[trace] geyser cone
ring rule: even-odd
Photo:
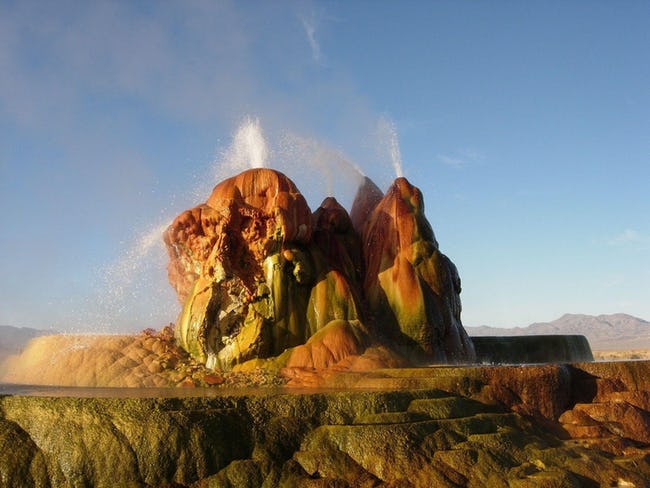
[[[364,176],[363,180],[358,189],[354,199],[350,214],[351,220],[354,228],[360,236],[363,235],[363,230],[369,216],[372,211],[380,202],[384,195],[382,191],[377,186],[370,178]]]
[[[474,350],[460,323],[460,282],[455,267],[439,250],[432,229],[425,217],[421,192],[399,177],[384,196],[367,177],[355,200],[352,219],[334,198],[326,198],[313,215],[294,183],[286,175],[270,169],[251,169],[217,184],[206,203],[182,213],[164,233],[170,257],[169,278],[184,306],[174,332],[179,345],[210,368],[227,370],[250,360],[266,358],[268,367],[297,366],[321,368],[331,366],[379,341],[377,332],[411,359],[442,362],[459,362],[474,359]],[[377,329],[370,332],[364,321],[371,313]]]
[[[215,186],[206,203],[185,211],[176,218],[163,235],[169,254],[168,274],[170,282],[177,291],[181,303],[185,302],[192,287],[200,275],[218,279],[222,276],[235,274],[240,277],[249,291],[254,291],[255,285],[264,275],[261,264],[265,257],[272,252],[278,252],[282,245],[293,242],[304,243],[309,241],[311,234],[311,212],[304,198],[290,179],[280,172],[268,169],[252,169],[223,181]]]
[[[325,254],[332,267],[340,271],[349,279],[355,283],[360,283],[363,269],[361,251],[361,242],[359,236],[353,227],[352,221],[346,210],[332,197],[328,197],[322,202],[320,207],[315,211],[312,217],[313,235],[313,241]]]
[[[334,201],[329,202],[313,217],[305,200],[291,180],[282,173],[269,169],[252,169],[219,183],[205,204],[184,212],[174,221],[164,235],[170,256],[169,277],[183,303],[183,310],[176,325],[176,337],[180,345],[193,356],[211,368],[228,369],[247,360],[277,356],[289,348],[300,345],[333,320],[358,321],[348,326],[329,327],[338,334],[358,333],[360,338],[364,333],[359,321],[355,269],[346,247],[351,227],[347,213]],[[312,224],[317,228],[318,240],[312,239]],[[341,358],[336,352],[331,358]]]
[[[363,246],[365,261],[365,273],[364,288],[369,305],[375,316],[378,328],[394,341],[407,347],[412,347],[424,357],[437,362],[465,362],[474,360],[475,356],[473,346],[461,324],[460,281],[455,265],[439,249],[432,229],[424,213],[424,205],[421,192],[404,178],[397,178],[381,200],[370,214],[364,227]]]

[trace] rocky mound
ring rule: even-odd
[[[346,321],[346,327],[328,327],[329,334],[343,335],[329,342],[353,345],[346,353],[359,354],[368,338],[361,320],[361,308],[354,284],[357,273],[345,242],[350,238],[345,211],[331,198],[313,216],[301,194],[286,176],[274,170],[258,169],[244,172],[217,185],[205,204],[185,212],[174,221],[164,235],[170,256],[169,277],[184,305],[176,325],[176,337],[180,346],[210,369],[228,370],[249,360],[274,357],[293,347],[305,344],[309,338],[335,320]],[[311,239],[314,229],[318,239]]]
[[[226,371],[250,361],[276,358],[271,362],[279,367],[289,364],[326,369],[349,356],[361,356],[369,346],[397,346],[397,352],[418,361],[459,362],[474,360],[473,348],[460,323],[460,281],[455,267],[440,251],[425,216],[421,193],[402,178],[397,180],[385,197],[368,178],[357,195],[351,217],[333,198],[327,198],[313,214],[289,177],[270,169],[252,169],[219,183],[205,203],[180,214],[163,235],[170,258],[168,276],[183,306],[174,331],[179,345],[198,361],[211,369]]]
[[[148,329],[137,335],[59,335],[43,336],[32,339],[21,353],[0,361],[0,382],[13,384],[82,387],[152,388],[226,386],[231,387],[268,386],[285,384],[286,380],[275,371],[269,370],[251,369],[245,373],[215,373],[193,359],[175,343],[172,327],[165,327],[159,333]]]
[[[176,346],[169,336],[170,331],[166,330],[167,337],[163,334],[144,333],[138,336],[122,335],[56,335],[40,337],[32,340],[21,354],[10,358],[2,365],[0,377],[5,383],[72,386],[135,387],[160,387],[175,386],[192,377],[192,373],[200,368],[187,361],[187,354]]]

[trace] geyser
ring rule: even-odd
[[[252,168],[261,168],[268,165],[268,161],[269,153],[266,141],[263,135],[259,119],[255,118],[247,117],[238,129],[233,138],[233,143],[227,156],[233,166],[242,166],[247,163]]]
[[[328,197],[313,214],[299,190],[286,175],[268,168],[247,170],[218,184],[205,203],[180,214],[163,234],[169,255],[168,276],[183,307],[175,327],[175,336],[181,347],[210,369],[227,370],[262,365],[273,368],[286,366],[326,368],[372,348],[382,350],[385,356],[398,356],[412,362],[466,363],[475,359],[474,349],[460,322],[460,281],[454,265],[440,250],[425,215],[421,192],[404,178],[398,178],[384,195],[368,178],[359,191],[350,215],[334,198]]]
[[[86,386],[176,386],[221,384],[225,379],[291,382],[313,370],[321,380],[334,371],[359,371],[419,365],[480,362],[514,362],[592,359],[585,340],[581,352],[569,347],[567,355],[521,355],[520,350],[559,348],[544,338],[525,348],[521,341],[472,342],[461,325],[460,280],[455,265],[440,251],[433,231],[425,216],[422,192],[399,175],[385,193],[342,154],[313,139],[289,134],[270,152],[257,120],[248,118],[238,130],[231,146],[219,159],[217,178],[223,180],[213,189],[205,203],[179,214],[166,229],[163,237],[169,258],[168,277],[183,308],[175,324],[160,331],[147,330],[136,336],[51,336],[32,341],[22,354],[0,366],[0,379],[10,382]],[[142,271],[143,260],[150,262],[161,227],[146,232],[111,275],[111,293],[97,303],[117,310],[131,279],[151,277]],[[318,170],[339,191],[346,186],[358,189],[349,213],[334,197],[326,197],[313,213],[296,184],[284,173],[268,168],[250,168],[267,162],[271,153],[275,164],[298,174]],[[392,142],[397,150],[396,133],[382,140]],[[316,178],[323,192],[323,181]]]
[[[397,130],[394,123],[386,115],[379,118],[378,127],[379,136],[382,143],[387,149],[396,178],[403,177],[402,159],[399,144]]]

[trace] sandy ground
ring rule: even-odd
[[[598,361],[609,360],[623,360],[646,359],[650,359],[650,349],[634,349],[630,350],[593,350],[594,359]]]

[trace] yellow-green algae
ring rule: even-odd
[[[11,487],[45,486],[222,487],[331,486],[473,486],[608,486],[623,481],[644,487],[650,471],[649,459],[638,452],[616,456],[561,440],[531,418],[435,388],[391,391],[368,390],[292,393],[277,389],[255,394],[225,394],[217,396],[170,398],[84,398],[9,396],[0,397],[0,485]]]

